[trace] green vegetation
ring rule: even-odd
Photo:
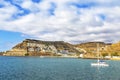
[[[29,56],[28,52],[27,54],[26,52],[25,56]]]

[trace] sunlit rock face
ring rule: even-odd
[[[81,52],[79,51],[75,48],[74,47],[72,44],[67,43],[63,41],[44,41],[29,39],[27,39],[22,42],[13,47],[11,50],[5,52],[7,53],[4,55],[13,56],[42,56],[40,55],[49,56],[54,56],[64,54],[76,54]]]

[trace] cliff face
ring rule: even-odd
[[[23,56],[27,55],[32,56],[36,56],[45,55],[43,56],[47,55],[50,56],[62,54],[73,54],[80,53],[76,48],[75,50],[74,46],[68,43],[61,41],[44,41],[29,39],[24,40],[22,43],[20,43],[15,46],[10,50],[6,52],[6,55],[17,56]]]

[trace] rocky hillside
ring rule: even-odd
[[[0,52],[0,56],[2,56],[4,53],[5,52]]]
[[[98,42],[85,42],[87,43],[83,43],[75,45],[77,47],[85,50],[86,51],[86,55],[89,56],[96,56],[96,52],[97,54],[96,50],[97,52],[97,44],[99,44],[99,47],[100,51],[106,50],[108,46],[112,45],[110,43]]]
[[[102,51],[102,55],[105,56],[120,56],[120,42],[116,42],[118,43],[114,43],[108,47],[107,48],[106,50]]]
[[[80,54],[80,51],[78,50],[72,45],[63,41],[43,41],[31,39],[27,39],[22,42],[13,47],[12,49],[6,52],[6,55],[21,56],[28,55],[32,56],[47,55],[51,55],[66,54]]]

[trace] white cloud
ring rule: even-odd
[[[119,36],[120,26],[119,21],[120,23],[120,5],[118,4],[118,0],[111,0],[107,1],[99,0],[86,0],[82,1],[76,0],[43,0],[42,2],[38,3],[33,3],[32,1],[28,0],[24,0],[23,2],[19,4],[21,7],[26,9],[30,10],[30,13],[26,15],[20,17],[16,19],[12,20],[11,17],[14,14],[21,11],[13,5],[4,1],[3,0],[5,6],[1,8],[0,9],[0,29],[3,30],[7,30],[19,32],[37,39],[48,40],[62,40],[70,42],[78,41],[99,41],[97,40],[104,41],[111,41],[120,40]],[[70,5],[71,2],[78,3],[78,2],[82,5],[83,3],[87,5],[87,3],[91,3],[100,4],[98,5],[91,5],[85,8],[79,7],[78,7],[75,5]],[[54,9],[54,10],[50,12],[49,9]],[[54,3],[54,7],[52,4],[50,3]],[[111,5],[111,3],[114,3],[114,5]],[[53,14],[51,14],[51,12],[55,13]],[[103,4],[106,3],[107,5]]]
[[[3,6],[6,6],[4,8],[0,8],[0,21],[4,21],[11,17],[11,15],[17,12],[17,9],[13,6],[8,3],[4,2],[3,1]]]

